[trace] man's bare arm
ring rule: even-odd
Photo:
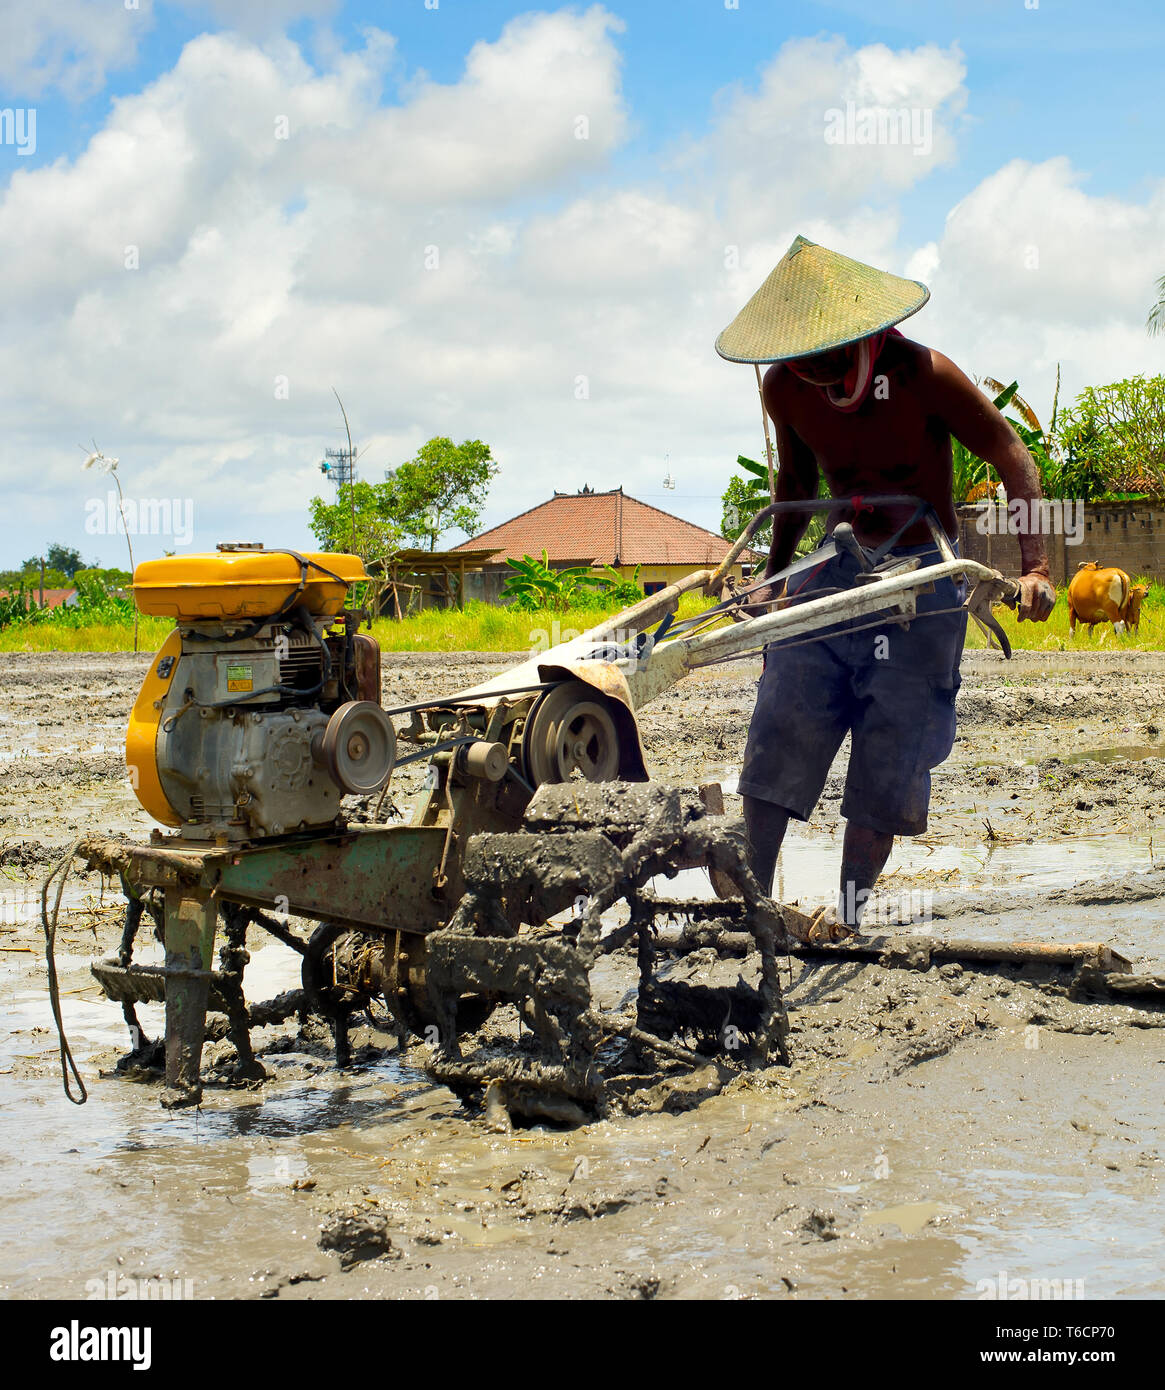
[[[934,398],[939,413],[952,436],[993,467],[1003,482],[1009,501],[1020,497],[1030,504],[1042,497],[1038,467],[1024,444],[1000,412],[955,364],[939,352],[932,352]],[[1029,524],[1039,516],[1039,506],[1027,506],[1027,526],[1019,534],[1022,574],[1018,617],[1044,622],[1051,613],[1055,598],[1043,536]]]
[[[776,497],[778,501],[813,499],[818,495],[818,466],[812,451],[782,419],[780,407],[780,368],[775,366],[766,373],[764,381],[764,403],[773,422],[779,463],[776,481]],[[766,574],[776,573],[791,563],[798,543],[808,527],[812,518],[808,513],[787,513],[774,518],[772,542]]]

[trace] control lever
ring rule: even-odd
[[[976,583],[964,606],[988,637],[989,646],[993,635],[997,640],[1005,658],[1010,660],[1012,651],[1008,637],[994,616],[992,609],[994,603],[1002,603],[1013,608],[1017,605],[1020,594],[1020,585],[1015,581],[999,576]]]
[[[830,535],[839,550],[844,552],[857,560],[863,571],[869,571],[872,567],[869,557],[855,536],[852,525],[847,522],[839,522],[834,528]]]

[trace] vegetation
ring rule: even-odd
[[[449,529],[458,529],[470,534],[477,530],[490,484],[498,469],[488,445],[478,440],[467,440],[456,446],[448,437],[435,437],[422,446],[415,458],[387,474],[384,495],[384,514],[399,525],[405,537],[420,547],[435,550],[438,537]]]
[[[0,599],[0,634],[11,628],[27,632],[31,629],[51,629],[57,633],[80,630],[95,626],[115,629],[125,624],[132,638],[136,610],[131,597],[113,590],[106,582],[107,571],[94,570],[77,570],[72,582],[77,594],[76,603],[52,608],[39,606],[37,589],[27,586],[19,587]],[[5,649],[45,650],[38,642],[23,646],[19,642],[14,646],[5,643]],[[124,572],[112,571],[117,576]]]
[[[458,651],[519,652],[555,644],[594,626],[603,617],[625,605],[618,603],[601,608],[520,610],[473,601],[462,611],[431,609],[400,622],[383,619],[375,621],[371,630],[386,652]],[[1165,586],[1151,583],[1141,611],[1140,632],[1117,635],[1109,625],[1098,625],[1091,636],[1079,626],[1075,638],[1068,636],[1066,592],[1059,590],[1055,608],[1048,624],[1018,623],[1012,611],[1001,607],[995,612],[1016,650],[1165,650]],[[127,621],[64,625],[51,618],[34,624],[14,624],[0,631],[0,651],[132,651],[133,625]],[[157,650],[173,626],[168,618],[141,618],[141,650]],[[685,594],[680,601],[679,618],[695,617],[709,602],[696,594]],[[968,623],[967,650],[985,648],[985,639],[974,623]]]
[[[360,556],[366,564],[389,559],[398,547],[402,534],[399,525],[385,516],[382,507],[382,494],[379,486],[365,481],[358,481],[345,487],[342,497],[331,504],[318,497],[310,500],[310,527],[323,551],[353,553]]]
[[[471,532],[477,529],[490,483],[498,468],[486,443],[469,439],[458,445],[447,437],[435,437],[422,446],[415,458],[388,472],[381,484],[358,481],[344,488],[334,503],[315,497],[310,504],[310,527],[323,549],[353,551],[366,562],[387,560],[403,543],[435,551],[440,535],[453,528]]]
[[[1068,408],[1058,413],[1058,381],[1051,422],[1046,432],[1031,408],[1018,394],[1016,381],[1005,387],[988,376],[982,384],[997,392],[993,403],[1003,412],[1010,405],[1016,413],[1006,417],[1038,464],[1043,495],[1091,502],[1165,493],[1165,377],[1138,377],[1084,390]],[[952,439],[954,494],[956,502],[975,501],[989,494],[998,481],[986,463]]]
[[[1165,332],[1165,275],[1157,281],[1155,288],[1157,299],[1150,311],[1147,322],[1147,328],[1151,336]]]
[[[514,572],[507,579],[501,594],[517,611],[532,612],[542,608],[558,612],[573,608],[592,609],[626,607],[645,596],[639,582],[640,565],[636,567],[633,580],[626,580],[619,571],[609,566],[599,573],[585,566],[554,570],[549,564],[547,551],[543,549],[540,560],[528,555],[506,561]]]
[[[68,624],[49,619],[34,624],[18,623],[0,629],[0,652],[132,652],[134,648],[134,627],[133,620],[105,622],[95,619],[85,623]],[[173,627],[171,619],[142,616],[139,620],[139,647],[144,652],[157,651]]]
[[[106,569],[85,565],[79,551],[55,542],[48,547],[43,557],[45,564],[43,584],[46,589],[65,589],[74,587],[74,578],[78,572],[101,577],[108,587],[119,587],[131,583],[129,571],[114,568]],[[41,584],[41,555],[28,558],[19,569],[0,571],[0,592],[11,592],[21,588],[38,592]]]
[[[384,618],[373,622],[372,632],[386,652],[459,651],[517,652],[553,645],[594,626],[600,618],[626,605],[619,603],[601,608],[520,610],[473,601],[463,611],[431,609],[398,623]],[[1018,623],[1011,610],[1000,607],[995,612],[1016,650],[1165,650],[1165,586],[1151,583],[1142,608],[1139,632],[1117,635],[1109,625],[1097,626],[1091,637],[1079,626],[1075,638],[1068,636],[1066,593],[1060,589],[1051,619],[1046,624]],[[0,631],[0,651],[76,651],[127,652],[133,649],[132,621],[61,624],[53,615],[42,622],[14,624]],[[142,651],[157,650],[173,627],[169,619],[144,617],[140,619]],[[680,619],[695,616],[709,604],[699,595],[685,594],[679,608]],[[976,624],[968,623],[967,650],[983,649],[986,643]]]
[[[378,619],[371,630],[385,651],[411,652],[428,651],[456,652],[461,651],[525,652],[558,644],[582,633],[628,605],[622,602],[606,603],[599,607],[590,606],[562,609],[547,607],[527,610],[472,601],[464,611],[430,609],[400,622]],[[679,618],[695,617],[710,605],[710,601],[695,594],[684,594],[679,603]]]
[[[1165,375],[1147,378],[1140,375],[1107,385],[1086,388],[1064,413],[1059,432],[1061,447],[1084,476],[1103,479],[1105,494],[1165,493]],[[1080,492],[1061,492],[1055,495],[1086,497]]]
[[[1139,631],[1117,634],[1110,624],[1098,624],[1090,635],[1087,627],[1078,624],[1074,638],[1069,633],[1066,589],[1059,589],[1054,610],[1047,623],[1019,623],[1013,611],[1005,607],[996,607],[995,615],[1015,649],[1049,651],[1091,650],[1154,651],[1165,650],[1165,586],[1142,576],[1135,580],[1149,589],[1142,603]],[[968,622],[966,646],[969,651],[987,647],[986,638],[974,622]]]
[[[767,465],[738,455],[736,463],[748,475],[747,480],[732,475],[722,497],[721,535],[726,539],[734,542],[759,510],[768,505],[770,500]],[[818,514],[813,516],[795,552],[798,556],[806,554],[820,545],[825,533],[825,514]],[[750,543],[751,548],[763,554],[770,549],[772,538],[771,522],[761,526]],[[819,470],[818,497],[829,498],[830,492],[824,474]]]
[[[995,392],[993,403],[1002,414],[1010,405],[1016,413],[1004,416],[1029,450],[1039,469],[1044,496],[1067,496],[1080,497],[1080,493],[1065,493],[1057,488],[1056,481],[1060,467],[1059,452],[1051,434],[1046,434],[1034,411],[1018,392],[1018,381],[1012,381],[1006,388],[989,376],[982,383]],[[952,436],[952,494],[956,504],[986,498],[993,492],[999,480],[988,464]],[[1058,382],[1057,395],[1053,402],[1052,431],[1055,426],[1058,397]]]

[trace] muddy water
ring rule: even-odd
[[[1158,1015],[1121,1006],[1073,1004],[1018,973],[906,972],[842,965],[789,968],[795,1066],[745,1077],[693,1109],[619,1118],[567,1132],[538,1128],[492,1135],[374,1029],[357,1032],[357,1067],[337,1073],[324,1044],[287,1026],[256,1035],[272,1079],[259,1090],[235,1090],[215,1079],[228,1045],[207,1045],[205,1102],[197,1112],[162,1112],[156,1088],[110,1075],[125,1045],[120,1013],[93,989],[86,962],[115,945],[119,924],[88,878],[69,883],[58,945],[65,1020],[92,1097],[78,1109],[61,1095],[37,943],[35,885],[58,846],[93,826],[142,835],[148,827],[120,779],[118,734],[143,663],[75,658],[10,658],[0,666],[0,703],[37,727],[33,758],[24,726],[0,721],[8,796],[0,810],[0,1292],[82,1297],[100,1287],[195,1296],[612,1296],[976,1298],[997,1279],[1083,1280],[1085,1297],[1162,1296],[1164,1032]],[[1098,655],[1085,661],[969,662],[960,699],[962,741],[937,777],[929,835],[895,848],[886,896],[930,893],[928,928],[938,936],[1110,940],[1147,970],[1165,960],[1165,888],[1159,888],[1165,767],[1151,749],[1165,696],[1165,664],[1142,659],[1125,668]],[[660,775],[688,783],[720,777],[731,795],[756,672],[723,668],[668,694],[643,720],[649,759]],[[839,851],[840,762],[816,816],[793,831],[782,857],[782,896],[814,904],[833,895]],[[453,658],[386,662],[386,697],[397,701],[478,678],[507,663]],[[319,1246],[321,1229],[354,1216],[382,1232],[381,1255],[347,1268]],[[253,942],[247,992],[261,998],[296,983],[297,959],[277,943]],[[424,774],[405,768],[397,800],[405,808]],[[64,685],[74,696],[52,725],[32,712],[55,708]],[[160,1008],[141,1008],[146,1031],[160,1030]]]
[[[798,1069],[766,1091],[715,1098],[693,1113],[613,1121],[575,1131],[488,1135],[447,1096],[390,1056],[344,1077],[289,1054],[267,1059],[277,1073],[262,1096],[212,1091],[201,1111],[164,1116],[152,1088],[107,1081],[79,1111],[42,1079],[0,1077],[0,1162],[6,1195],[0,1211],[6,1294],[80,1296],[92,1279],[192,1280],[194,1297],[381,1293],[395,1296],[567,1294],[746,1296],[974,1297],[995,1277],[1085,1279],[1088,1296],[1161,1296],[1160,1236],[1165,1209],[1160,1187],[1160,1033],[1124,1030],[1103,1040],[1045,1031],[1032,1049],[1016,1026],[888,1078],[876,1038],[804,1076]],[[339,1210],[383,1213],[398,1255],[341,1273],[317,1245],[320,1226]]]

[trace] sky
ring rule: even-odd
[[[106,477],[81,467],[94,446],[115,457],[125,497],[151,519],[133,537],[135,560],[235,539],[309,548],[308,501],[331,490],[319,467],[325,448],[343,443],[340,392],[360,451],[358,474],[375,483],[435,435],[486,440],[499,464],[482,529],[563,491],[616,487],[714,530],[736,455],[764,452],[754,374],[715,355],[713,342],[799,234],[930,286],[932,300],[904,329],[978,377],[1012,381],[1046,421],[1060,370],[1062,404],[1089,385],[1165,371],[1165,338],[1149,338],[1144,323],[1165,265],[1165,9],[1155,0],[880,0],[876,7],[851,0],[630,0],[535,9],[496,0],[190,0],[57,0],[52,5],[0,0],[0,473],[0,570],[61,543],[104,565],[126,562]],[[833,141],[833,112],[907,112],[909,143]]]

